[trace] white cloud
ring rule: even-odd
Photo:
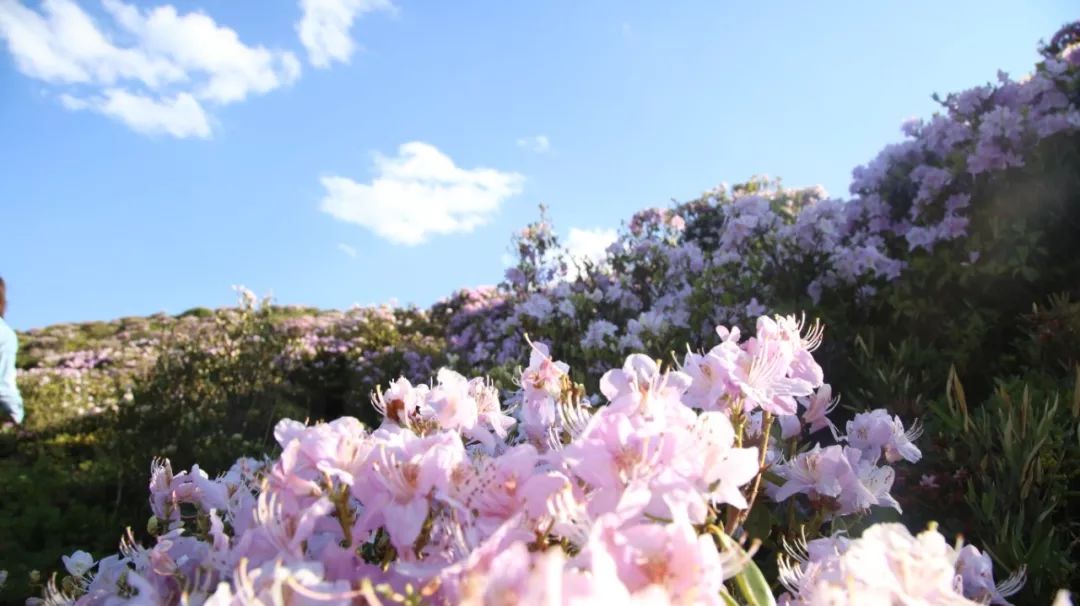
[[[545,153],[550,150],[550,142],[547,136],[542,134],[536,136],[521,138],[517,139],[517,146],[538,153]]]
[[[207,138],[212,133],[207,116],[199,102],[189,93],[181,93],[172,98],[157,98],[130,93],[122,89],[108,89],[100,101],[97,110],[121,120],[134,130],[146,134],[167,134],[178,138],[195,137]]]
[[[337,249],[346,255],[352,258],[357,258],[357,252],[355,248],[351,246],[344,243],[337,243]]]
[[[330,176],[320,179],[327,192],[321,202],[321,209],[337,219],[366,227],[381,237],[399,244],[416,245],[425,241],[433,234],[446,234],[471,231],[489,220],[505,200],[520,193],[524,179],[522,175],[484,168],[464,169],[456,166],[452,159],[430,144],[412,141],[398,147],[398,156],[388,157],[377,154],[374,161],[374,177],[370,183],[359,183],[346,177]]]
[[[59,98],[62,104],[68,109],[74,111],[81,110],[89,108],[89,103],[82,99],[74,97],[66,93],[62,93]]]
[[[177,138],[211,136],[210,120],[205,105],[222,105],[242,101],[252,94],[263,94],[296,81],[300,74],[300,62],[293,53],[244,44],[233,29],[219,25],[203,12],[180,13],[170,4],[144,9],[120,0],[101,0],[109,22],[106,27],[98,23],[72,0],[43,0],[40,13],[25,6],[19,0],[0,0],[0,37],[5,40],[19,70],[25,75],[58,86],[60,103],[69,110],[92,110],[116,118],[138,132],[168,134]]]
[[[349,33],[354,20],[366,13],[380,11],[393,11],[396,7],[388,0],[300,0],[302,16],[296,27],[299,37],[307,52],[310,63],[317,68],[327,68],[335,61],[347,63],[357,46]]]
[[[586,259],[598,261],[605,257],[607,248],[617,239],[617,232],[613,229],[588,229],[570,228],[565,246],[571,257],[578,259]]]

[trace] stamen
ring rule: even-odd
[[[1022,566],[1006,579],[998,584],[996,588],[999,594],[1003,597],[1008,597],[1018,592],[1023,587],[1026,582],[1026,566]]]

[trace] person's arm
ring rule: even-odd
[[[17,387],[15,361],[18,347],[16,337],[12,331],[2,331],[0,335],[0,417],[7,416],[17,423],[22,423],[24,416],[23,402]]]

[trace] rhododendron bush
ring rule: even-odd
[[[257,306],[250,294],[239,310],[174,323],[189,327],[181,346],[117,338],[106,348],[33,355],[41,363],[23,374],[31,417],[51,399],[76,399],[79,420],[108,428],[85,439],[118,483],[73,488],[86,502],[130,496],[136,468],[141,505],[146,462],[151,460],[149,525],[133,525],[116,554],[67,550],[63,573],[37,584],[46,603],[324,604],[593,603],[615,600],[664,604],[944,604],[1069,603],[1057,589],[1077,584],[1080,421],[1080,23],[1064,27],[1042,49],[1033,73],[941,97],[939,114],[903,125],[906,138],[854,170],[850,199],[833,199],[819,188],[789,189],[765,178],[711,190],[696,200],[636,213],[601,259],[575,259],[562,248],[546,215],[514,236],[516,261],[499,286],[461,291],[427,310],[378,308],[308,315]],[[0,478],[18,478],[21,495],[37,488],[0,455]],[[35,509],[4,497],[0,514],[16,503],[12,529]],[[130,350],[151,367],[145,376],[126,372]]]
[[[1077,392],[1080,334],[1080,55],[1075,24],[1063,29],[1041,49],[1043,59],[1030,74],[1014,78],[999,72],[997,82],[940,98],[941,113],[904,124],[905,138],[853,172],[850,200],[830,198],[820,188],[787,189],[768,179],[714,190],[693,201],[637,213],[601,261],[582,261],[564,255],[546,218],[522,231],[515,242],[521,259],[498,288],[460,294],[447,343],[465,367],[495,370],[513,366],[529,349],[524,334],[552,342],[553,355],[570,363],[575,379],[594,389],[596,378],[630,352],[642,351],[666,360],[688,342],[702,342],[717,324],[745,324],[758,313],[812,311],[830,326],[830,336],[816,356],[844,401],[837,416],[882,406],[925,424],[927,457],[909,471],[898,469],[896,497],[913,529],[937,520],[951,532],[986,540],[1001,571],[1028,565],[1042,572],[1026,584],[1027,599],[1049,600],[1054,588],[1080,582],[1075,564],[1080,535],[1068,511],[1079,506],[1074,488],[1080,476],[1071,461],[1080,455]]]
[[[910,301],[927,280],[937,280],[935,296],[949,279],[985,289],[990,278],[1018,277],[1019,294],[1030,295],[1034,287],[1051,292],[1071,289],[1076,260],[1062,257],[1070,247],[1078,212],[1071,200],[1075,165],[1057,166],[1062,159],[1076,160],[1072,143],[1080,127],[1080,54],[1075,43],[1077,26],[1068,27],[1043,49],[1045,60],[1028,76],[1015,80],[999,71],[998,82],[939,99],[944,110],[930,119],[905,122],[906,141],[887,146],[874,160],[853,170],[852,199],[830,198],[821,188],[787,189],[763,178],[733,187],[721,186],[688,203],[638,212],[600,262],[567,257],[546,218],[520,231],[514,246],[519,259],[498,289],[462,292],[454,302],[448,337],[450,349],[469,364],[484,367],[515,363],[529,349],[523,334],[550,336],[565,358],[593,364],[595,371],[632,351],[658,349],[663,352],[706,337],[717,324],[743,322],[773,308],[788,312],[822,307],[845,319],[874,320],[872,313],[900,292]],[[1018,169],[1035,171],[1036,181]],[[1017,295],[996,290],[999,298]]]
[[[429,386],[398,379],[372,397],[384,421],[372,432],[351,416],[312,426],[284,419],[274,429],[282,453],[275,460],[242,459],[216,480],[197,467],[175,474],[167,460],[153,463],[150,484],[152,546],[126,539],[119,554],[96,561],[83,552],[64,559],[69,575],[49,587],[45,603],[187,603],[191,604],[424,602],[456,604],[581,603],[617,598],[637,603],[773,603],[771,590],[751,558],[760,546],[744,525],[754,508],[774,510],[786,528],[777,534],[796,543],[826,532],[792,553],[783,573],[785,603],[863,603],[923,600],[927,603],[1000,603],[1021,584],[1022,572],[997,586],[986,556],[971,546],[953,550],[932,530],[914,539],[902,527],[874,526],[859,539],[847,540],[842,531],[877,507],[900,508],[891,495],[893,465],[922,456],[901,420],[881,409],[859,414],[840,432],[827,416],[835,401],[812,354],[822,338],[820,325],[805,326],[793,317],[759,317],[753,337],[743,338],[737,328],[718,327],[719,343],[707,351],[687,353],[682,364],[665,368],[646,355],[634,354],[599,379],[603,405],[592,406],[583,386],[570,380],[567,365],[551,358],[547,346],[534,342],[529,363],[505,404],[491,382],[442,368]]]

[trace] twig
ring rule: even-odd
[[[771,430],[773,415],[769,412],[764,412],[762,419],[762,429],[761,440],[759,444],[759,469],[754,479],[751,491],[748,500],[747,507],[739,512],[735,517],[734,524],[731,524],[731,519],[729,516],[729,526],[727,530],[729,534],[733,533],[736,527],[744,522],[748,516],[755,502],[758,495],[765,466],[765,460],[767,452],[767,447]]]

